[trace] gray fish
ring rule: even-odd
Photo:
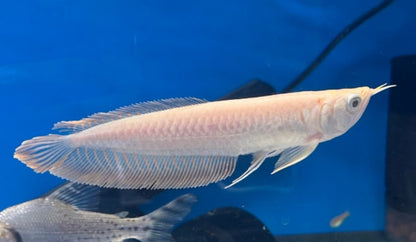
[[[53,241],[122,241],[126,239],[137,239],[141,241],[173,241],[170,231],[175,223],[180,221],[189,213],[191,205],[197,200],[192,194],[186,194],[179,197],[162,207],[144,216],[133,218],[122,218],[116,215],[92,212],[98,203],[96,196],[99,191],[97,187],[78,184],[70,183],[59,188],[46,196],[17,205],[8,208],[0,212],[0,242]]]

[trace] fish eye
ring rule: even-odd
[[[360,105],[361,101],[361,97],[357,94],[352,94],[348,96],[347,107],[348,110],[352,112],[354,112]]]

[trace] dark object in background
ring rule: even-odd
[[[384,231],[351,231],[349,232],[336,232],[328,233],[306,234],[298,234],[292,235],[276,236],[276,242],[399,242],[396,240],[391,240],[385,235]]]
[[[244,98],[256,97],[268,95],[276,94],[276,92],[274,88],[269,84],[260,80],[256,79],[254,79],[246,84],[224,96],[218,99],[219,100],[237,99]]]
[[[225,207],[223,208],[215,209],[195,219],[189,221],[181,225],[171,233],[177,242],[261,242],[276,242],[275,238],[261,221],[251,214],[241,209],[232,207]]]
[[[394,0],[384,0],[374,7],[366,12],[344,28],[341,32],[336,35],[335,37],[324,49],[302,72],[281,91],[281,93],[285,93],[290,92],[295,88],[313,72],[316,68],[332,51],[342,40],[354,30],[366,21],[390,5]]]
[[[148,202],[152,200],[152,198],[164,190],[156,190],[140,189],[134,190],[126,189],[120,190],[108,188],[100,188],[99,193],[99,202],[98,206],[97,211],[104,213],[110,214],[114,214],[122,212],[128,212],[127,217],[136,217],[146,215],[140,211],[139,206]]]
[[[393,89],[390,93],[389,105],[387,143],[386,156],[386,199],[389,206],[394,209],[407,213],[416,213],[416,107],[415,103],[416,83],[416,55],[410,55],[406,56],[401,56],[393,58],[391,62],[391,78],[392,84],[397,84],[397,89]]]
[[[386,230],[388,237],[391,241],[412,242],[416,241],[416,214],[403,213],[392,208],[387,208],[386,217]]]

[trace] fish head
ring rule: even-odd
[[[16,231],[8,225],[7,224],[0,221],[0,242],[18,242],[22,241],[17,231]]]
[[[362,87],[347,89],[343,89],[332,91],[327,97],[327,99],[321,107],[321,126],[325,134],[327,140],[332,139],[332,138],[343,134],[347,131],[360,119],[366,108],[372,96],[382,91],[395,86],[396,85],[388,85],[384,84],[376,88]]]

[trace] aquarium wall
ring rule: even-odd
[[[303,0],[221,1],[196,2],[192,1],[4,1],[0,3],[0,101],[2,110],[0,145],[0,210],[40,196],[65,181],[48,173],[38,174],[13,157],[14,150],[26,139],[55,132],[51,130],[54,123],[64,120],[78,120],[98,112],[107,112],[133,103],[175,97],[197,97],[213,101],[254,79],[270,83],[279,94],[305,68],[344,27],[377,4],[373,1],[307,1]],[[185,192],[190,192],[198,196],[198,202],[186,219],[191,219],[220,207],[237,207],[252,213],[275,235],[285,235],[350,231],[385,230],[385,171],[388,104],[389,91],[385,91],[373,97],[361,120],[345,134],[333,140],[320,144],[313,154],[302,162],[271,176],[276,158],[270,158],[255,172],[243,181],[228,189],[223,189],[248,168],[252,156],[241,156],[233,175],[226,180],[204,187],[191,189],[169,190],[158,195],[156,201],[143,206],[143,211],[149,211]],[[390,61],[394,56],[416,54],[415,13],[416,2],[409,0],[397,0],[361,25],[336,46],[326,59],[292,91],[319,90],[366,86],[374,88],[390,81]],[[348,211],[350,215],[340,226],[330,227],[331,219]],[[401,92],[399,86],[390,91]]]

